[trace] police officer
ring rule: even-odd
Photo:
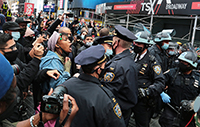
[[[166,53],[167,48],[168,50],[169,45],[169,41],[171,41],[172,40],[170,34],[167,32],[161,32],[157,33],[154,39],[154,42],[156,42],[156,44],[149,48],[151,54],[154,55],[160,64],[164,73],[166,71],[168,70],[168,59]]]
[[[186,127],[184,126],[191,127],[195,127],[195,121],[193,117],[194,113],[194,112],[189,109],[187,105],[186,101],[188,102],[191,100],[193,100],[199,95],[200,91],[200,85],[199,80],[200,82],[200,76],[199,72],[194,71],[193,69],[197,67],[197,58],[195,53],[191,51],[186,51],[181,54],[178,58],[180,62],[179,64],[179,68],[175,68],[168,70],[165,74],[165,83],[168,87],[168,89],[167,94],[171,97],[170,104],[172,106],[177,110],[177,106],[178,107],[182,106],[182,110],[178,111],[182,114],[177,118],[177,113],[171,107],[166,105],[162,114],[159,120],[161,127],[171,127],[175,124],[181,127]],[[178,122],[174,119],[179,119]]]
[[[7,2],[3,2],[2,6],[0,7],[4,10],[3,11],[4,16],[7,11],[8,7]]]
[[[167,71],[168,69],[168,58],[166,54],[166,50],[168,49],[169,45],[169,41],[171,41],[172,40],[169,32],[160,32],[158,33],[157,33],[154,39],[154,43],[155,42],[157,43],[153,45],[153,46],[149,48],[150,53],[154,56],[155,56],[157,60],[161,66],[163,72]],[[158,117],[159,114],[161,110],[162,105],[162,101],[160,97],[159,100],[157,102],[157,107],[155,108],[155,112],[153,116],[151,117],[155,118]]]
[[[140,31],[142,32],[138,32],[135,36],[139,39],[135,40],[134,52],[133,57],[136,63],[136,66],[138,70],[138,92],[139,90],[138,98],[139,96],[138,102],[134,108],[133,109],[134,114],[135,116],[136,126],[139,127],[148,127],[151,117],[153,114],[153,106],[155,106],[155,101],[164,88],[164,78],[160,64],[157,61],[154,56],[149,53],[148,49],[149,45],[153,45],[153,41],[148,38],[150,38],[150,34],[144,31]]]
[[[177,52],[178,44],[175,42],[169,42],[169,48],[166,50],[168,58],[168,68],[173,68],[177,67],[179,63],[178,58],[178,50]]]
[[[94,45],[101,44],[104,48],[106,52],[105,51],[105,55],[106,55],[108,60],[110,60],[113,54],[112,45],[113,40],[113,36],[103,36],[105,37],[100,37],[95,40],[93,44]]]
[[[6,19],[7,21],[11,21],[12,19],[12,14],[10,9],[9,9],[6,14]]]
[[[113,38],[113,54],[117,54],[106,64],[106,72],[104,76],[103,82],[104,82],[106,87],[110,89],[116,97],[119,104],[122,109],[122,113],[124,117],[126,125],[128,125],[129,120],[131,113],[131,108],[132,108],[136,105],[138,96],[137,77],[137,72],[133,58],[129,50],[131,43],[133,43],[133,40],[137,39],[134,34],[127,29],[121,26],[122,25],[118,25],[114,27],[116,32]]]
[[[102,85],[98,79],[103,76],[103,70],[105,66],[106,60],[106,56],[104,55],[105,51],[102,45],[98,45],[96,46],[92,46],[88,48],[83,51],[76,57],[75,58],[75,63],[79,65],[81,65],[81,67],[83,71],[77,78],[75,77],[70,78],[70,79],[63,83],[67,88],[68,90],[68,94],[74,97],[76,101],[79,108],[79,110],[74,118],[73,123],[72,121],[71,127],[79,127],[83,126],[90,127],[125,127],[125,125],[124,121],[120,107],[111,91],[110,91]]]

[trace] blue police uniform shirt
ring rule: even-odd
[[[135,67],[135,63],[129,49],[127,49],[121,53],[114,56],[106,65],[106,72],[102,81],[102,82],[107,88],[111,90],[116,97],[119,104],[122,109],[122,113],[123,111],[125,112],[136,105],[138,96],[138,86],[137,71]]]

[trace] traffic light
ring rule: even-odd
[[[48,1],[49,0],[44,0],[44,5],[47,5]]]

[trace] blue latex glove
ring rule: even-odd
[[[163,91],[160,95],[162,99],[163,102],[166,103],[170,103],[170,101],[171,97],[167,94],[164,92]]]

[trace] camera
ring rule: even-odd
[[[20,73],[20,69],[19,65],[15,64],[13,65],[11,65],[14,71],[15,75],[18,75]]]
[[[40,110],[43,112],[45,112],[53,114],[59,114],[62,109],[63,105],[63,102],[64,94],[67,93],[67,90],[65,86],[59,85],[59,86],[55,88],[54,92],[49,96],[50,95],[45,95],[42,97],[41,106]],[[72,106],[71,100],[68,100],[68,103],[69,107],[73,107]]]

